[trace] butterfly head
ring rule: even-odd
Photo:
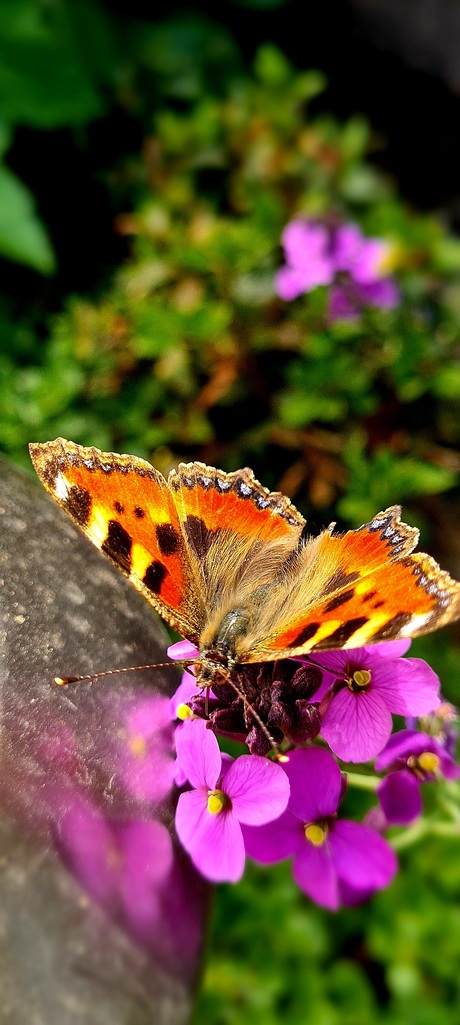
[[[200,640],[200,658],[197,668],[197,680],[200,686],[209,686],[227,681],[239,661],[237,656],[238,640],[246,633],[249,621],[249,614],[244,608],[237,608],[229,611],[220,618],[217,624],[205,630]]]

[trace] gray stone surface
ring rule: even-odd
[[[166,637],[158,618],[124,578],[76,530],[35,481],[3,461],[0,465],[0,673],[2,730],[0,788],[0,1025],[182,1025],[189,1020],[200,959],[207,901],[207,890],[170,838],[173,809],[170,797],[171,739],[165,694],[173,692],[180,676],[177,669],[161,669],[59,688],[52,684],[53,675],[76,674],[165,659]]]

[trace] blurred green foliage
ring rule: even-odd
[[[143,141],[133,153],[132,137],[102,181],[116,215],[114,231],[125,243],[126,258],[108,280],[105,271],[87,294],[65,295],[58,312],[47,309],[46,299],[27,310],[23,295],[0,294],[0,448],[27,466],[27,443],[62,435],[80,443],[141,454],[166,471],[181,458],[195,458],[231,469],[248,462],[266,485],[286,491],[317,528],[337,517],[345,524],[361,524],[387,503],[409,502],[409,518],[432,526],[432,547],[452,555],[460,457],[460,245],[437,218],[410,211],[368,158],[375,145],[372,131],[360,116],[340,125],[317,101],[325,84],[321,72],[296,70],[273,44],[262,45],[248,69],[226,28],[196,13],[150,23],[113,13],[95,0],[5,0],[0,19],[0,256],[48,276],[60,270],[38,202],[10,165],[17,132],[68,132],[77,151],[91,152],[91,136],[108,118],[127,117]],[[455,1025],[458,1019],[459,849],[438,839],[404,852],[402,875],[367,907],[332,917],[307,903],[291,884],[288,865],[266,872],[253,868],[239,887],[220,887],[197,1023],[222,1025],[312,1021],[320,1025]],[[402,303],[392,311],[369,310],[353,323],[327,322],[325,288],[287,304],[275,297],[272,277],[282,261],[280,235],[285,224],[296,214],[348,219],[392,243],[392,271],[401,287]],[[418,641],[418,649],[443,675],[447,696],[455,701],[460,658],[447,639]],[[283,6],[279,0],[244,0],[249,7]]]

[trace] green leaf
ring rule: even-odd
[[[8,259],[27,265],[44,274],[51,274],[55,268],[55,257],[46,230],[35,212],[32,194],[20,180],[6,167],[0,165],[0,254]]]
[[[268,43],[261,46],[257,51],[254,63],[255,72],[258,78],[264,85],[273,86],[281,86],[286,84],[292,76],[292,68],[289,62],[282,52],[275,45]]]
[[[105,106],[102,94],[95,79],[94,61],[104,50],[105,19],[97,6],[84,3],[76,6],[69,0],[56,0],[51,4],[39,3],[35,0],[2,0],[0,19],[0,115],[8,120],[44,128],[52,128],[62,125],[81,124],[102,114]],[[97,48],[87,42],[97,36],[99,43]]]

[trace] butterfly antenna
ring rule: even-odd
[[[53,682],[59,686],[65,686],[72,683],[81,682],[92,681],[103,677],[117,675],[124,673],[181,665],[184,666],[193,665],[196,660],[186,659],[184,660],[176,660],[164,663],[158,663],[108,670],[96,673],[76,676],[59,677],[59,676],[54,677]]]
[[[262,720],[258,713],[250,703],[244,693],[230,677],[225,682],[230,684],[231,686],[241,699],[245,707],[262,731],[268,741],[277,761],[282,763],[289,762],[289,757],[281,752],[279,746],[270,733],[266,725]]]

